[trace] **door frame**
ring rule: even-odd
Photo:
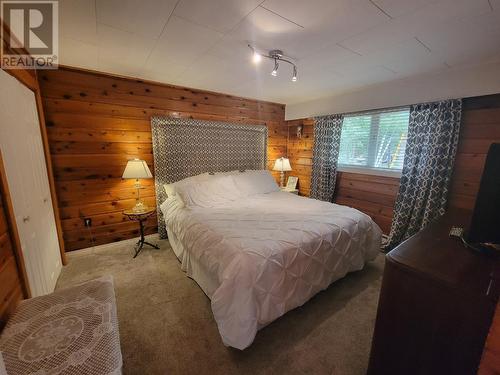
[[[2,153],[0,149],[0,190],[2,193],[2,199],[9,232],[12,242],[13,251],[22,285],[24,296],[26,298],[31,298],[32,294],[29,285],[28,280],[21,243],[17,226],[13,207],[6,174],[4,166]]]
[[[41,135],[49,185],[56,228],[62,265],[66,265],[67,261],[59,209],[52,164],[49,145],[42,99],[38,78],[38,74],[36,70],[15,69],[2,69],[7,73],[15,78],[34,93],[35,97],[39,123],[39,127]],[[10,38],[11,33],[8,27],[2,22],[3,34],[4,38]],[[1,43],[7,43],[3,39]]]

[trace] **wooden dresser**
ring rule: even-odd
[[[404,242],[387,255],[370,359],[368,374],[403,374],[407,375],[416,374],[476,374],[486,338],[492,321],[500,289],[499,260],[472,251],[464,247],[460,241],[449,237],[449,231],[452,225],[468,227],[469,215],[462,211],[455,211],[447,214],[437,222]]]

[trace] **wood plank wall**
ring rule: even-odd
[[[473,209],[488,149],[491,143],[500,141],[500,94],[467,98],[463,102],[463,111],[459,145],[455,163],[449,201],[449,206],[471,210]],[[335,202],[353,207],[369,214],[385,233],[389,233],[395,201],[399,187],[399,179],[395,178],[343,172],[339,172],[337,178]],[[299,176],[299,186],[300,194],[308,196],[310,192],[310,185],[313,143],[313,119],[309,118],[287,121],[289,131],[288,154],[293,170],[289,175]],[[296,130],[298,125],[303,125],[303,135],[301,139],[296,138]]]
[[[459,145],[456,158],[449,203],[450,207],[455,207],[469,210],[473,210],[489,146],[493,143],[500,143],[500,94],[468,98],[463,100],[463,109]]]
[[[399,178],[384,177],[355,173],[339,172],[337,176],[335,199],[336,203],[353,207],[370,215],[385,233],[389,233],[393,214],[393,209],[399,185]],[[313,146],[313,130],[314,122],[311,118],[287,121],[289,131],[288,154],[293,171],[288,175],[299,176],[299,191],[301,195],[309,196],[310,190]],[[303,125],[302,138],[297,138],[297,129],[299,125]]]
[[[153,165],[150,120],[151,115],[164,115],[267,125],[269,130],[268,149],[269,167],[273,165],[276,158],[286,155],[287,137],[288,133],[284,120],[284,105],[240,98],[222,94],[167,85],[69,68],[61,68],[56,71],[40,71],[40,83],[54,171],[65,245],[68,251],[130,238],[138,235],[137,223],[127,221],[120,212],[124,209],[133,206],[136,192],[132,181],[122,180],[121,176],[128,159],[136,157],[146,160],[152,171]],[[154,185],[152,180],[142,180],[146,188],[140,193],[148,205],[155,205]],[[147,222],[147,233],[156,232],[156,216]],[[91,231],[83,226],[83,217],[90,217],[93,223]]]

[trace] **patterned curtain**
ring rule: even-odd
[[[314,139],[313,160],[311,182],[311,192],[310,197],[321,200],[331,202],[333,201],[336,179],[337,163],[339,154],[341,130],[342,127],[343,115],[330,115],[315,118],[314,131]]]
[[[406,150],[399,191],[395,206],[395,210],[388,242],[385,250],[390,250],[398,244],[422,229],[445,212],[450,182],[459,136],[462,104],[461,100],[448,100],[434,103],[419,104],[411,106]]]

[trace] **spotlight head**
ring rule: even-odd
[[[275,61],[273,72],[272,70],[271,75],[275,77],[277,76],[277,72],[279,67],[279,64],[276,58]]]
[[[292,82],[296,82],[297,80],[297,70],[295,65],[293,68],[293,71]]]
[[[258,52],[254,51],[253,56],[253,61],[256,65],[257,64],[262,60],[262,57]]]

